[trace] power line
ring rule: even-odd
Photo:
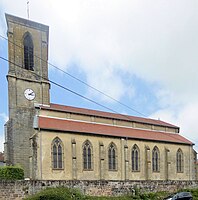
[[[38,77],[42,78],[44,80],[48,81],[53,84],[63,89],[80,97],[95,104],[104,108],[116,114],[118,114],[125,117],[126,119],[131,120],[127,115],[122,115],[124,114],[119,113],[116,111],[112,109],[97,102],[89,98],[74,91],[54,81],[48,79],[42,76],[37,74],[32,71],[27,71],[30,72],[32,74],[36,75]],[[5,58],[0,56],[0,60],[1,59],[16,66],[21,68],[22,66],[19,65]]]
[[[74,79],[83,84],[89,87],[107,97],[115,101],[121,105],[128,108],[129,109],[149,119],[151,119],[147,117],[147,116],[140,112],[119,101],[116,99],[108,95],[94,87],[90,85],[76,77],[67,72],[52,64],[45,60],[34,54],[34,58],[35,57],[48,64],[58,70],[69,76]],[[127,116],[128,115],[124,115],[118,112],[91,99],[76,92],[51,80],[45,79],[44,77],[40,76],[42,78],[63,89],[64,89],[82,98],[106,109],[112,112],[120,115],[125,117],[126,119],[130,120],[132,119]],[[0,36],[0,37],[4,39],[18,47],[22,49],[23,49],[23,47],[9,40],[5,37],[1,35]],[[0,57],[6,61],[11,63],[21,68],[22,66],[15,64],[17,63],[12,63],[12,62],[2,57]],[[158,124],[164,124],[159,120],[158,120]],[[34,74],[36,74],[32,72],[33,71],[30,71]],[[38,74],[35,75],[39,76]]]
[[[138,113],[143,116],[149,119],[151,119],[147,117],[147,116],[126,105],[110,96],[93,87],[85,82],[74,76],[54,65],[45,60],[34,54],[34,58],[35,57],[48,64],[60,71],[71,77],[76,80],[85,85],[86,85],[91,88],[95,90],[109,98],[128,108],[137,113]],[[74,94],[76,93],[76,95],[80,96],[85,99],[86,99],[91,102],[115,113],[125,117],[126,118],[130,120],[132,120],[126,115],[124,115],[115,111],[112,109],[97,102],[76,92],[65,87],[65,91],[66,90],[69,91]],[[19,47],[19,48],[23,49],[23,47],[11,41],[4,37],[5,36],[0,35],[0,37],[6,40],[11,43],[15,46]],[[160,122],[163,126],[163,123],[159,120],[158,119],[158,124],[160,124]],[[56,85],[59,83],[51,82],[55,85]],[[59,87],[64,88],[64,86],[60,85]],[[18,65],[18,67],[20,67],[21,68],[23,66]],[[17,66],[17,65],[18,64],[14,63],[13,64]],[[6,58],[7,62],[11,62],[12,61],[8,61]],[[43,77],[42,77],[43,79],[45,78]]]
[[[121,114],[114,110],[95,101],[91,99],[89,99],[89,98],[74,91],[54,81],[48,79],[31,71],[28,70],[28,72],[41,78],[46,81],[48,81],[53,84],[61,88],[78,96],[99,106],[100,106],[114,113],[126,118],[126,120],[130,120],[131,122],[131,118],[126,115]],[[0,56],[0,60],[1,59],[7,62],[15,65],[16,66],[21,68],[22,66],[19,65],[5,58]],[[174,134],[170,135],[169,133],[169,136],[175,139],[180,140],[183,144],[183,140],[181,140],[177,138],[174,137]],[[162,132],[160,132],[164,135],[166,135],[166,133]],[[159,125],[162,122],[158,120]]]
[[[112,100],[129,109],[141,115],[142,116],[147,117],[146,115],[140,112],[135,109],[134,109],[118,100],[105,93],[94,87],[85,82],[71,74],[54,65],[55,64],[52,64],[36,55],[33,55],[37,58],[51,66],[58,70],[74,79],[79,82],[83,84],[96,91]],[[24,48],[23,47],[9,40],[5,37],[1,35],[0,36],[0,37],[6,40],[11,43],[20,48]]]
[[[85,82],[74,76],[54,65],[50,63],[45,60],[34,54],[34,58],[35,57],[48,64],[60,71],[66,74],[74,79],[91,88],[97,91],[111,99],[128,108],[137,113],[138,113],[143,116],[147,118],[148,118],[147,116],[126,105],[110,96],[93,87]],[[128,119],[131,120],[127,115],[124,115],[115,111],[112,109],[97,102],[82,95],[77,93],[77,92],[71,90],[71,93],[75,94],[76,93],[79,97],[80,95],[83,96],[81,97],[85,99],[87,98],[87,100],[93,103],[95,102],[95,104],[100,106],[113,112],[122,116],[123,116]],[[11,41],[4,37],[5,36],[0,35],[0,37],[1,37],[9,42],[22,49],[23,49],[23,47]],[[11,63],[21,68],[22,66],[15,64],[17,63]],[[163,123],[159,120],[158,119],[158,123],[163,125]],[[69,91],[71,89],[66,88],[65,89]],[[7,62],[11,62],[12,61],[8,61],[6,58]],[[57,85],[56,84],[55,81],[53,84]],[[62,87],[65,87],[63,86],[59,85]],[[42,77],[43,79],[45,78],[43,77]]]

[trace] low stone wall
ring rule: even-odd
[[[50,181],[39,181],[26,180],[22,181],[0,181],[0,200],[19,200],[29,195],[39,192],[39,191],[48,187],[54,187],[63,186],[73,188],[77,188],[81,190],[85,194],[97,196],[117,196],[129,193],[134,193],[135,189],[139,189],[142,193],[143,192],[170,191],[171,192],[177,191],[178,189],[191,188],[198,188],[198,181],[54,181],[56,180]]]

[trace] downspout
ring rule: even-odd
[[[42,132],[40,131],[40,127],[38,130],[40,133],[40,177],[42,181]]]
[[[191,161],[192,157],[191,153],[192,155],[191,149],[191,145],[189,145],[189,180],[192,180],[192,174],[191,176],[192,168]]]
[[[125,182],[128,178],[128,147],[127,142],[128,138],[126,136],[125,140],[124,149],[124,163],[125,177]]]
[[[125,180],[125,159],[124,152],[125,154],[124,149],[125,151],[124,146],[124,138],[122,138],[120,139],[121,147],[121,180]]]

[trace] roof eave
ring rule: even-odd
[[[100,133],[101,134],[92,132],[77,131],[67,130],[62,130],[54,128],[48,128],[38,127],[34,129],[36,129],[42,131],[42,130],[47,131],[53,131],[65,133],[69,133],[84,134],[98,136],[120,138],[127,138],[127,139],[129,138],[135,140],[152,141],[156,141],[161,143],[164,142],[174,144],[180,144],[193,146],[195,144],[193,143],[178,142],[174,141],[162,140],[142,138],[133,137],[129,136],[124,136],[112,135],[108,135]]]

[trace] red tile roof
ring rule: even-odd
[[[67,112],[79,114],[94,116],[102,117],[107,118],[123,120],[127,121],[138,122],[143,123],[156,125],[160,126],[164,126],[174,128],[178,128],[178,129],[180,128],[176,126],[169,123],[164,122],[160,120],[156,120],[148,118],[144,118],[140,117],[130,116],[122,114],[118,114],[107,112],[100,111],[88,109],[83,108],[79,108],[70,106],[66,106],[57,104],[50,104],[50,106],[40,106],[41,109],[52,110],[63,112]]]
[[[40,116],[38,120],[38,128],[43,129],[58,131],[68,132],[72,132],[84,134],[84,133],[89,134],[108,136],[119,137],[130,138],[135,139],[161,141],[169,142],[174,143],[180,143],[184,144],[193,145],[193,143],[185,138],[178,134],[169,133],[161,132],[146,130],[142,130],[138,129],[121,127],[106,125],[93,123],[89,123],[76,121],[53,118],[42,117]]]

